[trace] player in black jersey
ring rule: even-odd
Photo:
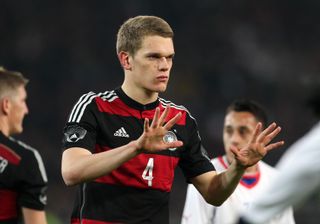
[[[22,125],[24,117],[28,112],[28,108],[26,104],[26,100],[27,94],[25,88],[28,80],[24,78],[22,74],[18,72],[8,71],[0,66],[0,223],[11,224],[21,223],[21,219],[26,224],[47,224],[44,208],[46,204],[46,198],[47,178],[45,169],[40,155],[38,151],[29,146],[24,143],[14,139],[11,135],[18,134],[24,130]]]
[[[74,106],[69,116],[64,132],[64,137],[62,161],[62,175],[67,185],[81,184],[72,215],[71,223],[94,224],[119,223],[155,223],[164,224],[169,222],[168,201],[174,176],[174,170],[178,165],[182,170],[187,180],[193,183],[207,201],[214,205],[220,205],[233,192],[246,168],[256,163],[270,150],[283,144],[282,141],[270,144],[271,140],[280,132],[280,128],[274,123],[261,132],[261,124],[257,125],[254,136],[246,147],[240,149],[233,147],[232,151],[235,155],[235,159],[227,171],[217,175],[202,146],[195,120],[185,108],[163,99],[158,95],[166,90],[174,57],[173,32],[168,23],[159,17],[151,16],[137,16],[126,21],[119,29],[116,48],[119,60],[124,71],[124,82],[120,88],[102,93],[95,93],[91,92],[83,95]]]

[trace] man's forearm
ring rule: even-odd
[[[80,148],[71,148],[65,151],[62,158],[62,175],[66,184],[69,185],[73,185],[94,179],[107,174],[138,154],[138,150],[137,146],[136,141],[132,141],[126,145],[107,151],[101,153],[91,154],[90,152]]]
[[[211,204],[216,206],[220,206],[233,192],[237,186],[241,178],[245,171],[245,168],[240,167],[236,167],[235,163],[232,163],[226,171],[216,175],[212,180],[208,190],[209,194],[209,198],[206,200]]]

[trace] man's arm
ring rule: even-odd
[[[206,202],[215,206],[219,206],[232,194],[239,182],[245,170],[246,169],[242,169],[236,170],[233,162],[229,167],[227,171],[217,174],[214,170],[200,175],[192,179],[191,181],[201,194],[206,201]]]
[[[44,211],[36,210],[23,207],[22,210],[24,221],[25,224],[47,224],[46,216]]]
[[[145,118],[144,127],[144,132],[138,139],[118,148],[99,153],[93,154],[88,150],[83,148],[75,147],[70,148],[64,151],[62,157],[61,171],[64,180],[67,185],[73,185],[94,179],[107,174],[132,158],[143,152],[153,152],[182,146],[182,141],[176,141],[168,143],[163,141],[163,137],[181,117],[181,112],[167,122],[165,122],[170,108],[169,105],[160,116],[160,109],[157,108],[152,122],[149,126],[149,120]]]
[[[270,125],[265,130],[261,132],[261,122],[256,127],[252,138],[248,145],[241,149],[234,147],[230,148],[234,155],[234,160],[225,172],[218,174],[214,171],[212,171],[202,174],[191,179],[191,180],[194,185],[202,195],[207,202],[215,206],[219,206],[230,196],[237,186],[246,168],[251,166],[255,164],[263,158],[267,153],[267,152],[284,144],[283,140],[278,142],[269,144],[278,134],[282,130],[274,123]]]
[[[67,186],[68,185],[73,185],[94,179],[104,175],[110,172],[118,167],[125,162],[137,155],[138,155],[138,147],[136,141],[133,141],[128,144],[111,150],[95,154],[92,153],[86,149],[77,147],[70,148],[64,151],[62,157],[62,167],[61,169],[63,178]]]

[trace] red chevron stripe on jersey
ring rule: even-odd
[[[5,190],[0,190],[0,221],[3,220],[7,220],[12,219],[17,217],[17,205],[16,203],[17,193],[13,191]]]
[[[155,109],[151,110],[140,111],[132,108],[130,108],[119,98],[116,99],[111,102],[107,101],[105,101],[101,98],[100,97],[96,97],[95,99],[97,104],[97,106],[100,112],[103,112],[116,115],[127,117],[135,117],[139,119],[147,118],[151,120],[151,118],[152,120],[154,115]],[[185,110],[172,107],[171,106],[169,113],[167,117],[167,121],[173,118],[177,113],[181,112],[182,116],[180,120],[175,124],[180,125],[185,125],[187,112]],[[159,104],[161,114],[164,111],[165,107],[161,104]]]
[[[9,163],[16,165],[18,165],[20,163],[21,157],[14,152],[13,150],[6,146],[2,144],[0,144],[0,156],[9,161]]]
[[[171,191],[174,175],[174,170],[179,162],[179,158],[165,155],[151,154],[140,154],[122,165],[118,168],[110,173],[109,175],[101,177],[95,180],[97,182],[116,185],[121,185],[134,187],[138,188],[149,189],[156,189],[167,192]]]

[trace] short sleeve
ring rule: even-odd
[[[186,127],[189,134],[184,151],[183,151],[179,165],[188,181],[192,178],[201,174],[214,170],[214,168],[211,162],[205,149],[202,145],[201,140],[195,120],[189,116],[187,116]]]
[[[18,198],[18,204],[22,207],[38,210],[43,210],[47,202],[47,177],[44,165],[41,157],[37,150],[30,150],[26,157],[24,157],[22,161],[20,173],[21,177],[21,181],[19,185],[20,191]]]
[[[82,96],[79,100],[74,106],[70,114],[67,122],[64,128],[63,133],[63,137],[62,146],[63,150],[73,147],[79,147],[87,149],[91,151],[94,149],[96,142],[97,130],[98,126],[97,117],[97,111],[98,111],[95,99],[96,95],[90,95],[92,97],[83,102]]]

